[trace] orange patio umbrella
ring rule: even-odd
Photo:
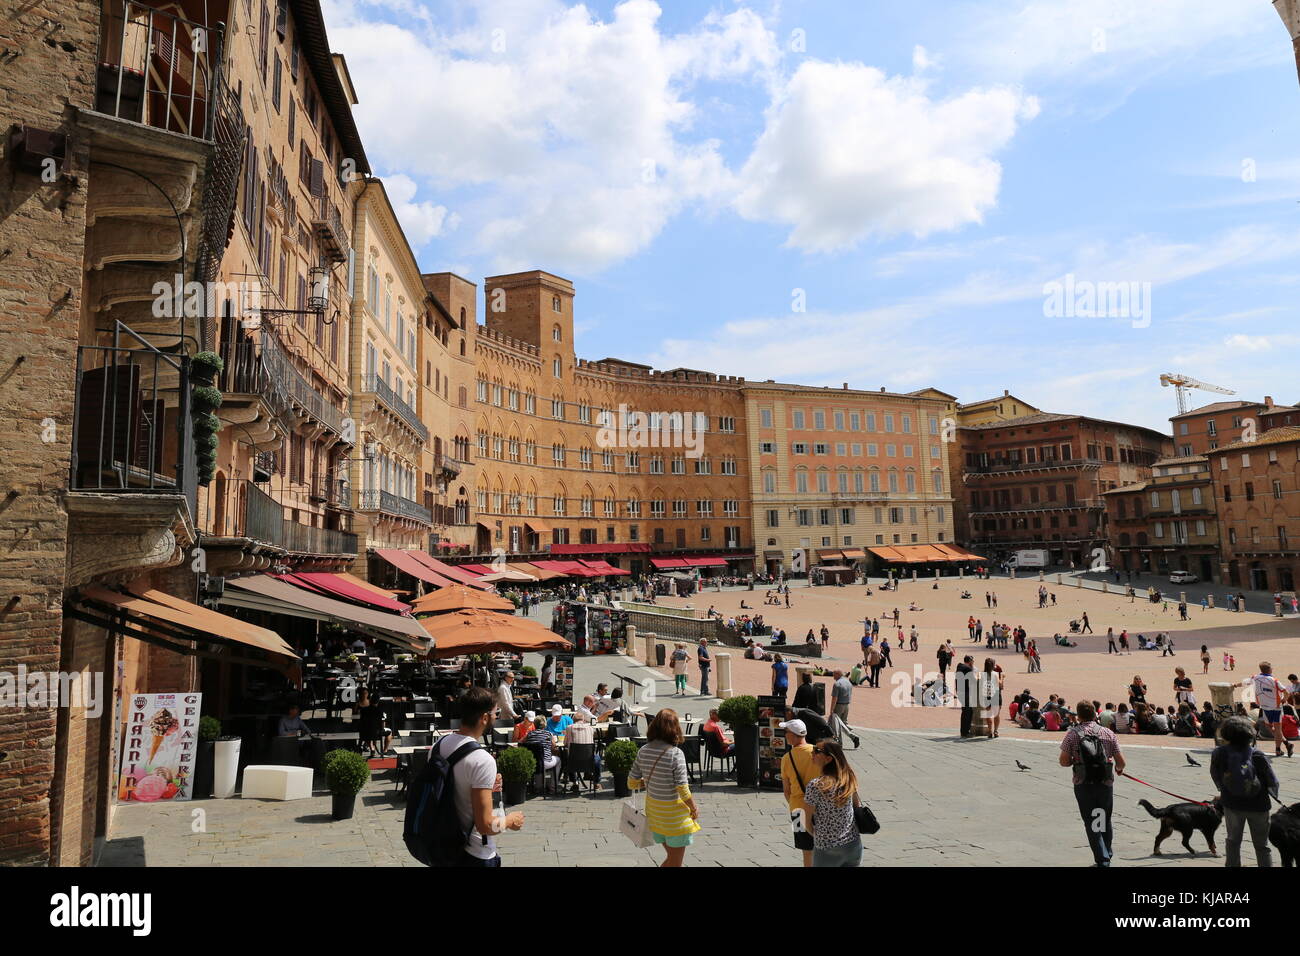
[[[571,643],[539,623],[528,619],[478,610],[462,610],[421,619],[420,623],[435,641],[431,656],[437,658],[508,651],[521,652],[571,649]]]
[[[471,609],[491,611],[513,611],[516,607],[509,599],[461,584],[452,584],[415,599],[411,602],[413,613],[417,614],[450,612]]]

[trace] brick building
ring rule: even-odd
[[[1209,470],[1216,488],[1222,539],[1221,580],[1228,585],[1253,589],[1293,592],[1300,562],[1300,426],[1291,425],[1266,431],[1251,441],[1236,442],[1208,451]]]
[[[964,486],[957,496],[963,499],[965,521],[955,529],[960,543],[994,559],[1019,549],[1046,549],[1053,564],[1082,566],[1090,563],[1093,550],[1104,545],[1107,537],[1106,510],[1101,493],[1118,486],[1149,479],[1152,464],[1170,451],[1170,440],[1154,430],[1075,415],[1041,413],[961,427],[957,429]]]
[[[1153,463],[1151,475],[1148,479],[1101,492],[1106,505],[1109,536],[1108,565],[1123,571],[1165,575],[1174,570],[1191,571],[1203,581],[1222,582],[1220,571],[1220,536],[1215,489],[1208,458],[1204,455],[1161,459]]]

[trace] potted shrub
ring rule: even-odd
[[[524,803],[527,795],[527,786],[533,778],[537,768],[536,758],[530,750],[521,746],[504,749],[497,757],[498,772],[502,775],[504,804],[513,805]]]
[[[197,385],[192,389],[191,403],[192,409],[199,414],[211,413],[222,405],[222,393],[212,385]]]
[[[216,742],[221,735],[221,722],[213,716],[202,716],[199,722],[198,735],[199,744],[194,773],[192,795],[195,799],[212,797],[213,791],[215,752]]]
[[[366,759],[356,752],[348,750],[334,750],[326,754],[322,764],[325,773],[327,784],[332,794],[332,815],[334,820],[352,819],[356,796],[369,780],[371,773],[370,767]]]
[[[202,351],[194,355],[191,359],[190,371],[192,379],[203,385],[211,385],[224,368],[224,362],[218,354],[210,351]]]
[[[616,797],[628,797],[631,792],[627,783],[628,775],[639,749],[634,741],[624,738],[611,742],[604,751],[604,766],[610,771],[614,781]]]
[[[526,677],[533,678],[537,677],[537,672],[536,668],[530,665],[521,667],[520,672],[521,675]]]
[[[723,701],[718,709],[720,719],[732,729],[734,734],[737,779],[740,786],[758,786],[758,746],[759,737],[757,699],[749,695],[739,695]]]

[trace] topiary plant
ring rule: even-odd
[[[191,372],[193,377],[209,382],[224,370],[224,361],[218,354],[210,351],[204,351],[195,354],[191,359]]]
[[[221,736],[221,722],[217,718],[210,716],[200,717],[198,734],[200,741],[213,741],[217,739]]]
[[[195,411],[202,413],[210,412],[214,409],[219,408],[222,403],[222,393],[212,385],[198,385],[192,389],[192,406]]]
[[[639,748],[634,741],[625,738],[613,741],[605,748],[604,757],[604,765],[614,774],[628,774],[636,758]]]
[[[756,725],[758,721],[757,699],[750,695],[739,695],[723,701],[718,708],[720,719],[732,728],[747,727]]]
[[[520,672],[522,676],[533,678],[537,677],[537,672],[536,668],[530,665],[521,667]]]
[[[335,750],[327,753],[322,762],[328,786],[333,794],[356,794],[363,788],[370,778],[371,770],[367,760],[359,754],[349,750]]]
[[[497,757],[498,770],[502,777],[503,782],[515,784],[525,783],[532,779],[536,771],[537,765],[536,758],[530,750],[521,746],[508,748],[499,753]]]

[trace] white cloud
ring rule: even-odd
[[[415,200],[418,185],[406,174],[392,174],[381,178],[397,219],[413,248],[418,249],[432,239],[456,228],[459,223],[459,215],[449,212],[446,207],[428,201],[420,202]]]
[[[825,252],[850,247],[869,236],[924,235],[977,222],[996,201],[1002,168],[991,158],[1009,142],[1020,124],[1037,114],[1037,101],[1009,87],[972,90],[948,99],[931,99],[922,80],[889,76],[865,65],[804,61],[766,113],[766,127],[739,175],[740,188],[735,207],[746,218],[790,225],[788,244],[809,251]]]
[[[1228,348],[1251,352],[1266,351],[1275,347],[1267,336],[1253,336],[1242,334],[1235,334],[1224,338],[1224,344]]]
[[[692,29],[670,35],[659,30],[660,7],[651,0],[625,0],[603,21],[586,8],[539,0],[470,4],[450,32],[412,28],[370,19],[374,12],[337,0],[328,0],[332,44],[345,51],[359,91],[358,120],[368,144],[386,167],[402,169],[430,191],[465,190],[468,198],[455,204],[463,220],[463,253],[493,260],[495,268],[539,267],[586,274],[633,255],[652,242],[672,216],[691,204],[712,205],[723,201],[733,188],[716,140],[693,134],[698,109],[688,94],[693,83],[703,80],[757,80],[780,59],[774,37],[751,10],[709,15]],[[433,225],[430,208],[421,213]]]

